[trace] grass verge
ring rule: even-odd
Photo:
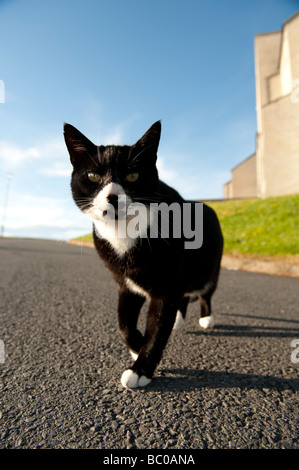
[[[299,194],[289,196],[273,197],[265,199],[255,199],[224,201],[215,201],[207,202],[216,212],[219,218],[222,228],[225,242],[225,246],[224,250],[226,254],[238,257],[241,256],[265,258],[278,258],[298,259],[299,255]],[[92,234],[88,234],[76,239],[79,242],[93,242]]]
[[[235,255],[256,255],[263,256],[295,255],[299,254],[299,194],[289,196],[273,197],[265,199],[253,199],[243,200],[214,202],[208,203],[217,213],[223,230],[225,242],[225,253]]]

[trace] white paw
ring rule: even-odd
[[[201,328],[206,329],[211,329],[214,327],[215,323],[215,321],[213,315],[211,315],[209,316],[201,317],[199,320],[199,324]]]
[[[184,321],[183,315],[181,314],[180,310],[178,310],[176,315],[176,319],[173,327],[173,330],[177,330],[178,329],[183,325]]]
[[[145,376],[140,376],[132,370],[128,369],[123,372],[121,379],[121,382],[124,387],[129,388],[143,387],[150,383],[152,379],[150,379]]]
[[[130,349],[130,353],[133,359],[136,361],[138,357],[138,354],[131,350]]]

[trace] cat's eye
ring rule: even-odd
[[[137,172],[133,172],[128,174],[127,173],[125,180],[131,183],[132,183],[137,181],[139,177],[139,174]]]
[[[97,173],[92,172],[88,172],[87,175],[90,181],[94,183],[97,183],[100,179],[100,175]]]

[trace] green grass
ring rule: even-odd
[[[297,195],[275,197],[264,199],[254,199],[230,201],[208,202],[207,204],[214,208],[220,220],[224,236],[225,243],[224,252],[228,254],[239,255],[256,255],[260,256],[287,255],[292,255],[299,254],[299,194]],[[88,234],[77,239],[79,241],[92,241],[92,234]]]
[[[88,234],[87,234],[74,239],[74,240],[78,241],[89,242],[93,242],[93,237],[92,233]]]
[[[278,255],[294,255],[299,253],[299,194],[289,196],[273,197],[265,199],[258,199],[231,201],[212,202],[208,203],[217,213],[223,230],[225,242],[225,253],[232,254],[242,254],[267,256]]]

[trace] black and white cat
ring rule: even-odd
[[[143,387],[150,382],[173,328],[178,327],[184,319],[189,301],[199,298],[200,310],[199,325],[204,328],[213,327],[214,319],[211,310],[211,297],[217,286],[223,247],[223,239],[220,226],[215,212],[205,204],[201,204],[201,226],[197,226],[197,203],[185,201],[175,190],[159,180],[156,162],[162,124],[158,120],[133,146],[96,146],[74,127],[68,124],[64,125],[64,135],[73,168],[71,183],[73,197],[76,204],[93,222],[93,236],[96,249],[118,284],[118,319],[120,335],[130,350],[134,363],[122,373],[121,382],[127,388]],[[195,237],[199,229],[203,232],[203,242],[191,247],[186,246],[187,237],[183,229],[185,208],[191,214],[189,218]],[[146,299],[149,301],[146,328],[143,335],[137,328],[138,315]],[[173,211],[162,211],[157,219],[157,208],[164,204],[166,208],[172,206],[179,215],[178,219]],[[160,226],[166,215],[170,229],[165,236]],[[182,221],[180,237],[174,224]],[[152,228],[157,228],[152,237]]]

